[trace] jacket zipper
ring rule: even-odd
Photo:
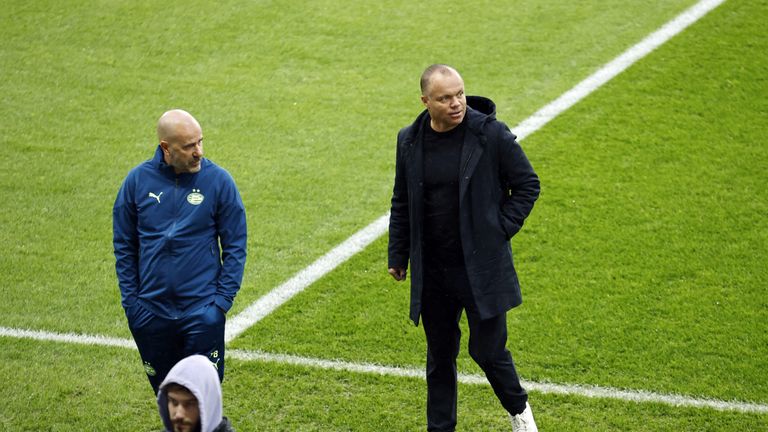
[[[474,149],[472,149],[469,154],[466,161],[461,173],[462,177],[463,177],[466,172],[468,168],[469,163],[474,152]]]

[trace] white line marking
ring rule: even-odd
[[[714,9],[726,0],[702,0],[676,17],[610,62],[606,64],[597,71],[565,93],[536,112],[513,129],[520,141],[539,129],[557,116],[600,87],[615,77],[637,61],[644,57]]]
[[[567,384],[541,383],[521,380],[523,387],[530,391],[548,394],[558,394],[597,398],[611,399],[641,403],[657,403],[680,407],[709,408],[722,411],[732,411],[763,414],[768,413],[768,405],[756,403],[698,398],[683,395],[665,394],[643,391],[618,389],[607,387]],[[332,370],[400,377],[416,378],[425,379],[425,369],[386,366],[366,363],[353,363],[344,361],[316,359],[292,355],[266,353],[258,351],[230,350],[226,353],[233,358],[245,361],[263,361]],[[458,381],[465,384],[489,385],[487,379],[480,375],[459,374]]]
[[[642,391],[623,390],[605,387],[565,384],[541,383],[523,380],[522,384],[527,390],[547,394],[556,394],[627,401],[639,403],[659,403],[678,407],[709,408],[722,411],[731,411],[763,414],[768,413],[768,405],[756,403],[697,398],[688,396],[664,394]],[[387,376],[425,379],[425,369],[387,366],[365,363],[356,363],[334,360],[327,360],[291,355],[232,349],[227,351],[226,357],[248,362],[259,361],[322,369]],[[79,344],[126,348],[136,350],[136,346],[132,339],[123,339],[94,335],[85,335],[70,333],[58,333],[0,327],[0,337],[7,337]],[[459,374],[458,381],[464,384],[488,385],[486,378],[479,375]]]
[[[281,285],[275,288],[228,321],[226,327],[225,341],[229,342],[310,285],[365,248],[388,229],[389,214],[387,213],[353,235]]]
[[[124,339],[95,335],[68,333],[57,333],[35,330],[15,329],[0,326],[0,336],[5,337],[10,337],[22,339],[31,339],[36,340],[61,342],[85,345],[94,345],[127,348],[137,350],[135,342],[131,339]]]
[[[518,135],[519,142],[542,127],[557,116],[600,87],[637,61],[648,54],[724,2],[726,0],[703,0],[688,9],[607,64],[555,100],[551,102],[511,130]],[[387,231],[389,214],[387,213],[351,237],[287,281],[262,297],[233,318],[227,323],[225,341],[231,341],[284,303],[355,254],[361,251]]]
[[[553,102],[549,103],[513,129],[521,141],[563,112],[702,17],[726,0],[702,0],[656,31],[565,93]],[[304,289],[363,249],[387,231],[389,214],[385,214],[313,263],[286,282],[272,290],[229,321],[225,340],[229,342]],[[662,403],[674,406],[708,408],[720,410],[761,413],[768,413],[768,405],[742,402],[731,402],[639,391],[632,391],[593,386],[569,385],[530,382],[526,381],[523,386],[533,391],[640,402]],[[295,356],[238,350],[230,350],[228,354],[234,358],[248,361],[257,360],[363,373],[371,373],[394,376],[423,378],[422,370],[316,359]],[[111,346],[136,349],[135,343],[131,340],[92,335],[62,334],[30,330],[20,330],[0,327],[0,336],[93,345]],[[467,384],[488,384],[484,377],[475,375],[459,375],[460,382]]]

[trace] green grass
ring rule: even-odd
[[[11,392],[14,396],[0,399],[0,430],[71,431],[93,430],[156,431],[161,428],[152,394],[135,359],[136,351],[116,348],[88,347],[48,342],[8,340],[4,345],[3,372],[25,370],[30,373],[14,383]],[[424,382],[420,379],[387,377],[322,370],[271,363],[238,362],[230,362],[230,368],[223,386],[225,414],[236,421],[237,430],[273,432],[294,431],[410,431],[423,429]],[[595,431],[761,430],[768,426],[768,419],[763,415],[715,412],[707,409],[676,408],[654,404],[641,404],[568,396],[536,395],[536,417],[541,430],[579,431],[588,426]],[[507,420],[500,413],[490,387],[482,385],[460,385],[458,414],[462,420],[460,431],[506,431],[509,427]],[[34,358],[37,366],[30,368],[30,358]]]
[[[526,143],[537,150],[535,163],[549,189],[542,194],[541,207],[531,220],[530,243],[522,250],[531,256],[529,283],[533,291],[521,321],[538,316],[556,317],[555,325],[541,323],[529,329],[533,334],[547,336],[533,347],[533,378],[550,377],[549,368],[560,369],[554,376],[578,374],[581,381],[703,395],[720,398],[765,401],[768,387],[761,377],[768,366],[768,309],[766,305],[768,223],[763,216],[768,212],[768,193],[766,189],[768,157],[760,150],[768,104],[756,94],[767,94],[768,84],[764,76],[768,63],[760,53],[768,46],[768,39],[757,30],[766,14],[758,5],[728,3],[571,111]],[[557,340],[561,354],[546,351],[547,340]]]
[[[441,35],[453,29],[459,10],[436,10],[428,4],[342,5],[337,2],[277,2],[171,3],[106,1],[102,2],[10,3],[3,11],[1,70],[9,71],[0,86],[4,104],[0,107],[3,173],[0,179],[0,194],[5,210],[0,218],[6,232],[0,264],[10,295],[0,307],[6,325],[128,335],[121,316],[112,268],[110,210],[118,186],[129,169],[152,154],[155,121],[164,110],[180,105],[197,116],[204,128],[207,155],[227,168],[237,180],[247,206],[251,236],[244,286],[234,307],[234,313],[311,262],[338,242],[386,211],[391,190],[395,133],[419,111],[417,79],[424,67],[434,61],[451,62],[464,71],[470,91],[491,96],[499,103],[501,117],[512,123],[519,121],[666,20],[690,1],[661,2],[653,7],[629,4],[601,13],[597,7],[539,6],[524,3],[499,10],[481,2],[460,12],[466,27],[459,42]],[[67,298],[49,296],[49,292],[85,292],[74,311]],[[38,314],[29,314],[26,304],[35,305]],[[92,320],[95,313],[116,319]],[[30,273],[54,276],[29,278]]]
[[[618,1],[554,5],[522,0],[505,6],[483,1],[437,8],[432,3],[244,2],[126,2],[108,1],[5,2],[0,10],[0,151],[0,291],[0,326],[130,337],[119,302],[111,245],[111,205],[126,171],[152,154],[154,122],[165,109],[183,106],[201,120],[208,156],[234,174],[247,207],[250,237],[247,273],[233,315],[387,210],[393,172],[395,132],[419,113],[417,78],[423,68],[434,61],[453,63],[464,75],[469,93],[491,96],[499,106],[498,117],[513,126],[694,2],[690,1],[636,2]],[[767,270],[768,214],[768,159],[762,145],[768,108],[768,38],[763,30],[768,3],[729,1],[522,143],[542,179],[542,196],[524,230],[513,242],[524,291],[524,306],[509,314],[510,347],[524,379],[598,385],[768,404]],[[422,332],[407,320],[408,289],[386,275],[386,238],[382,238],[236,339],[231,347],[323,358],[422,368],[425,349]],[[9,390],[0,404],[0,430],[158,430],[160,425],[136,351],[0,338],[3,355],[0,377]],[[230,359],[224,388],[226,412],[239,430],[284,431],[423,431],[424,382],[418,379],[387,377]],[[534,412],[543,431],[768,430],[768,416],[533,393]],[[508,424],[488,385],[461,385],[459,404],[460,431],[503,431]],[[479,373],[464,351],[459,359],[462,372]]]
[[[514,242],[524,284],[525,304],[510,314],[511,348],[526,379],[593,384],[729,399],[765,400],[768,388],[761,377],[768,364],[768,311],[766,298],[768,222],[760,216],[768,212],[768,193],[760,185],[767,184],[768,159],[759,144],[766,130],[758,126],[768,110],[753,95],[766,93],[768,87],[760,75],[768,63],[758,54],[768,41],[755,37],[762,15],[726,5],[523,143],[544,181],[542,197],[524,232]],[[399,365],[423,364],[424,346],[420,330],[407,328],[405,312],[408,302],[407,287],[380,280],[387,242],[383,239],[237,340],[239,347],[254,346],[264,350]],[[464,352],[464,371],[478,372]],[[751,40],[747,47],[722,41]],[[729,48],[713,51],[711,47],[721,45]]]

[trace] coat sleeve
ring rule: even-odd
[[[402,142],[407,130],[403,128],[398,135],[397,144],[395,174],[393,192],[391,203],[389,226],[388,261],[389,268],[407,268],[408,264],[410,247],[410,235],[409,210],[405,153]]]
[[[126,309],[136,303],[138,296],[139,281],[138,262],[139,245],[137,223],[137,213],[135,197],[135,179],[132,172],[125,179],[117,195],[113,208],[113,244],[116,261],[116,270],[119,287],[121,292],[122,304]]]
[[[522,227],[525,220],[531,212],[540,192],[540,184],[539,179],[522,148],[516,140],[516,136],[511,132],[505,124],[500,123],[498,138],[500,144],[499,151],[499,172],[501,184],[504,189],[504,196],[502,200],[500,211],[501,223],[507,237],[511,239]]]
[[[245,210],[241,197],[234,181],[230,175],[226,173],[223,187],[219,196],[219,201],[216,216],[216,223],[221,249],[222,269],[219,277],[215,302],[223,311],[228,312],[232,305],[235,297],[241,286],[246,259],[247,239],[247,227]]]

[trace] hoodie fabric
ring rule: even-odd
[[[157,402],[160,416],[166,431],[172,431],[173,427],[168,408],[166,388],[169,384],[174,383],[186,387],[197,399],[199,409],[201,432],[222,432],[233,431],[230,423],[227,418],[222,416],[222,393],[218,375],[214,367],[208,359],[201,355],[192,355],[178,362],[171,370],[161,385],[157,398]]]
[[[122,296],[122,303],[129,322],[133,322],[139,310],[144,309],[166,319],[179,319],[212,302],[225,312],[229,310],[241,285],[246,257],[247,235],[245,209],[235,182],[227,171],[206,158],[202,159],[200,172],[175,174],[173,167],[164,162],[162,150],[158,145],[154,157],[131,170],[122,184],[113,207],[113,238],[117,275]]]

